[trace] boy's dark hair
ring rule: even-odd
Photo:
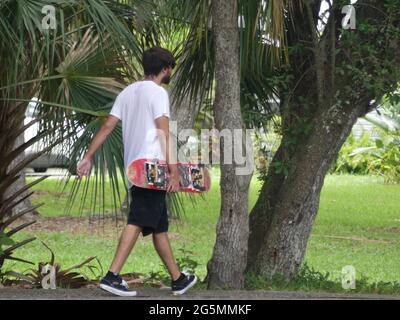
[[[176,64],[175,60],[171,52],[165,49],[158,47],[154,47],[145,51],[144,50],[142,61],[145,76],[152,75],[156,75],[156,76],[160,73],[162,69],[170,67],[174,68]]]

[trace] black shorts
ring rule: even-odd
[[[152,233],[156,233],[167,232],[169,227],[166,203],[166,191],[146,189],[134,186],[130,188],[131,196],[130,210],[127,223],[130,225],[137,225],[142,227],[142,235],[146,236]]]

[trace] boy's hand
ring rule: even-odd
[[[170,172],[170,177],[169,182],[167,188],[167,192],[175,192],[179,191],[180,187],[180,176],[178,172],[178,170],[174,170]]]
[[[120,119],[112,115],[109,115],[106,121],[102,126],[99,131],[95,136],[88,149],[82,161],[77,164],[77,173],[79,177],[85,176],[89,176],[91,171],[92,163],[92,158],[98,148],[100,147],[117,124]]]
[[[80,161],[77,165],[77,173],[79,177],[85,176],[89,176],[91,170],[92,164],[92,163],[91,159],[85,158],[84,159]]]

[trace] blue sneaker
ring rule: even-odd
[[[191,275],[187,272],[183,271],[180,278],[175,281],[172,281],[171,284],[172,293],[175,295],[182,295],[197,283],[197,276],[195,275]]]
[[[111,278],[105,277],[101,280],[100,284],[100,288],[108,292],[118,296],[125,297],[132,297],[137,295],[137,292],[133,290],[130,290],[128,285],[126,281],[125,281],[118,275],[117,277]]]

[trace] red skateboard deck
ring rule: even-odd
[[[152,159],[139,159],[131,162],[127,170],[127,175],[130,182],[134,185],[138,187],[159,190],[166,190],[168,184],[169,178],[168,168],[166,162],[162,160]],[[178,163],[178,169],[180,174],[181,182],[180,192],[189,192],[196,193],[207,192],[210,188],[211,183],[208,170],[203,164],[182,163]]]

